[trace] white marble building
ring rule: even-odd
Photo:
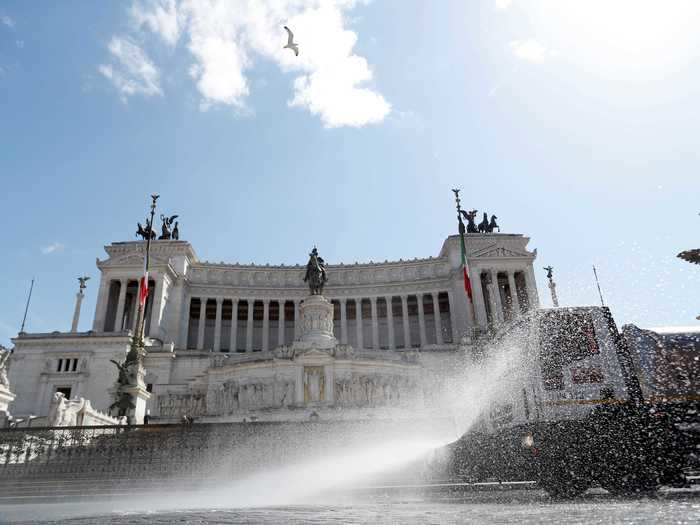
[[[202,262],[187,241],[153,241],[151,249],[150,291],[146,311],[147,356],[146,381],[152,394],[148,407],[154,419],[176,420],[186,413],[202,420],[285,419],[316,417],[354,417],[425,406],[442,370],[452,368],[470,347],[474,336],[539,304],[532,265],[537,251],[527,251],[528,238],[517,234],[468,234],[467,239],[468,262],[474,295],[473,308],[463,288],[458,235],[447,237],[437,257],[394,262],[329,265],[324,296],[333,308],[328,321],[334,344],[305,346],[301,318],[309,288],[302,282],[305,266],[246,265]],[[128,350],[135,316],[137,281],[142,271],[144,242],[117,242],[105,247],[108,257],[97,261],[101,276],[92,331],[17,335],[9,373],[16,397],[11,411],[16,415],[46,415],[54,392],[89,399],[97,410],[106,410],[111,403],[117,370],[108,360],[122,361]]]

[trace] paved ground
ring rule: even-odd
[[[137,525],[155,523],[204,524],[208,523],[227,524],[257,523],[372,524],[376,523],[409,524],[429,523],[504,524],[522,523],[543,524],[574,523],[599,524],[626,523],[651,523],[700,524],[700,492],[697,488],[661,491],[656,498],[622,499],[614,498],[601,490],[590,490],[583,498],[565,502],[553,502],[540,490],[532,486],[504,485],[506,486],[434,487],[427,491],[419,491],[417,487],[365,490],[360,493],[330,496],[327,501],[301,505],[242,509],[227,508],[225,495],[215,490],[209,493],[174,491],[135,496],[131,490],[119,495],[74,494],[52,502],[10,503],[0,504],[0,523],[48,523]]]

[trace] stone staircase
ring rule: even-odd
[[[95,495],[117,497],[122,494],[141,494],[163,492],[205,490],[224,480],[241,479],[254,472],[267,471],[360,449],[395,438],[403,438],[434,430],[435,426],[425,422],[407,421],[311,422],[273,423],[267,422],[177,425],[153,425],[130,427],[109,427],[1,430],[0,435],[0,503],[91,497]]]

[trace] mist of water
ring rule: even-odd
[[[319,454],[309,453],[307,460],[271,470],[263,469],[243,479],[225,482],[217,492],[226,505],[236,507],[297,504],[313,502],[329,491],[369,484],[379,475],[399,471],[404,467],[417,464],[467,432],[483,413],[496,404],[507,400],[514,395],[523,366],[522,347],[519,341],[512,339],[489,348],[489,358],[478,362],[468,358],[463,367],[445,374],[433,402],[434,420],[419,420],[413,425],[404,425],[400,431],[379,436],[370,432],[365,425],[350,445],[322,450]]]
[[[239,508],[332,503],[338,501],[338,495],[353,489],[391,480],[400,482],[399,476],[418,469],[430,458],[434,459],[444,447],[464,434],[495,404],[508,400],[516,391],[518,371],[523,369],[523,353],[519,341],[511,340],[488,349],[488,358],[478,361],[466,357],[463,364],[443,373],[430,403],[433,419],[419,418],[414,422],[403,421],[392,431],[386,428],[386,421],[364,422],[348,434],[348,427],[325,427],[322,439],[309,438],[301,442],[267,438],[234,445],[229,453],[238,457],[248,457],[253,467],[240,477],[231,466],[207,473],[208,482],[198,490],[185,493],[176,489],[160,494],[150,493],[148,498],[115,503],[110,510],[117,512],[170,511],[200,508]],[[83,506],[80,513],[89,513],[89,506]]]

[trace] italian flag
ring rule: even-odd
[[[148,294],[148,278],[147,259],[147,255],[144,258],[144,272],[139,282],[139,289],[138,293],[139,307],[144,308],[145,304]]]
[[[465,228],[463,223],[460,217],[459,225],[460,235],[461,253],[461,257],[465,290],[470,300],[473,301],[472,294],[472,289],[468,270],[465,244],[464,233]]]

